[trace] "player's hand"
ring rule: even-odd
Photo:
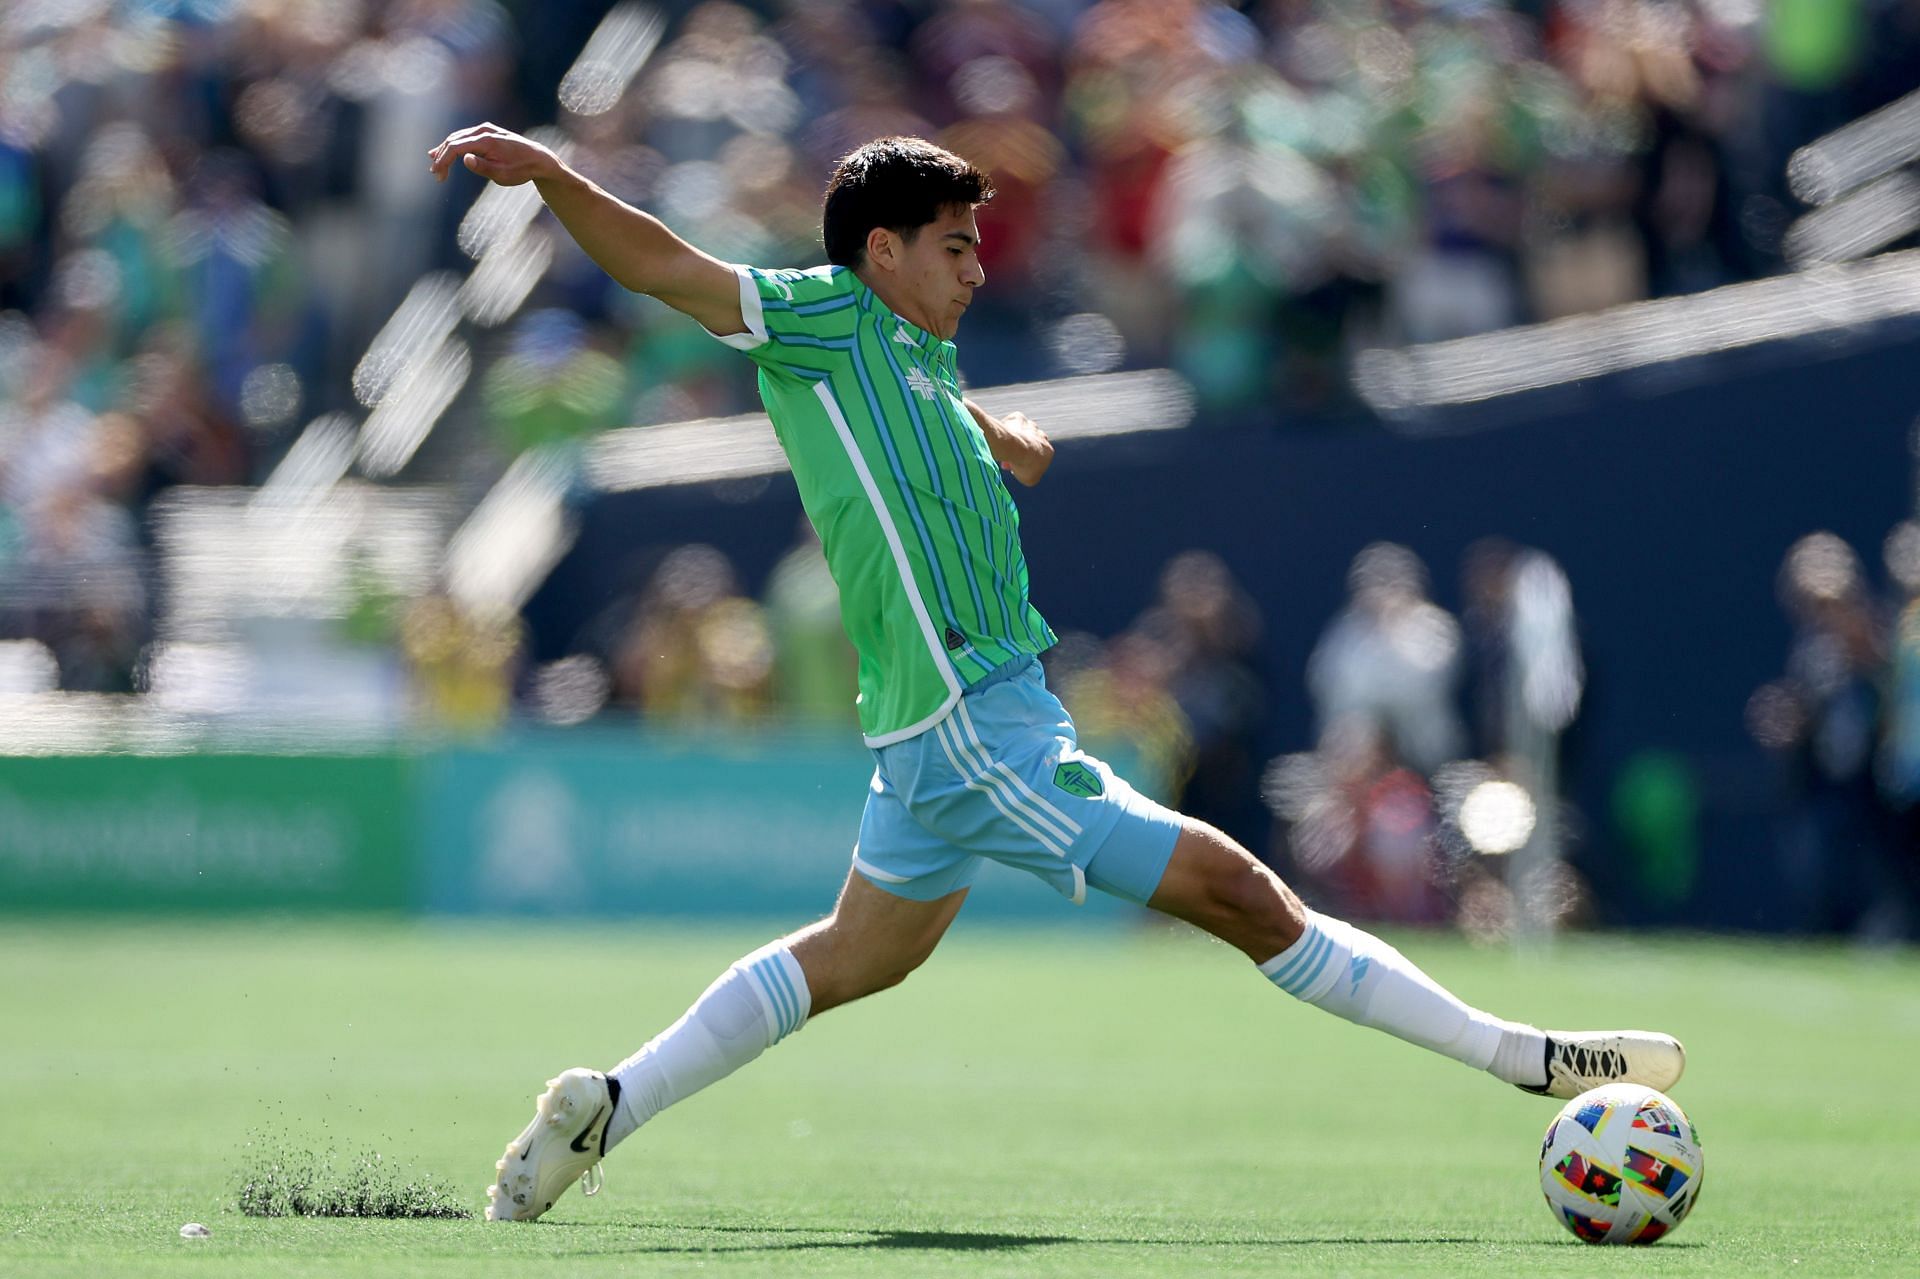
[[[1053,455],[1053,447],[1045,432],[1024,413],[1012,412],[998,420],[1013,444],[1004,463],[1009,472],[1024,485],[1031,487],[1038,483],[1050,465]]]
[[[564,167],[558,157],[545,146],[491,123],[485,123],[454,132],[429,152],[430,170],[438,180],[444,181],[453,163],[457,161],[476,174],[501,186],[517,186],[529,181],[558,175]]]

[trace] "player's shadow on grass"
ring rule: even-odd
[[[688,1254],[774,1252],[817,1250],[898,1250],[968,1252],[1011,1252],[1060,1244],[1099,1242],[1068,1236],[980,1232],[729,1226],[704,1225],[680,1227],[655,1225],[649,1231],[665,1230],[689,1236],[720,1235],[712,1242],[634,1243],[630,1245],[583,1250],[584,1254],[621,1253]],[[737,1236],[760,1236],[752,1241]]]
[[[1197,1248],[1220,1247],[1283,1249],[1332,1245],[1402,1246],[1521,1246],[1558,1248],[1579,1245],[1573,1240],[1498,1240],[1477,1236],[1386,1237],[1365,1235],[1289,1238],[1120,1238],[961,1231],[875,1230],[847,1230],[819,1227],[766,1227],[701,1225],[685,1227],[655,1226],[650,1229],[667,1229],[694,1235],[718,1235],[724,1238],[708,1244],[677,1242],[586,1250],[592,1253],[618,1252],[672,1254],[739,1253],[827,1250],[871,1251],[1016,1252],[1058,1245]],[[762,1240],[744,1241],[732,1236],[762,1236]],[[1697,1246],[1690,1243],[1668,1243],[1667,1248]]]

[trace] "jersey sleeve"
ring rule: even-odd
[[[737,265],[733,268],[739,280],[742,317],[747,327],[744,333],[713,336],[744,353],[768,371],[810,379],[833,370],[855,346],[855,329],[859,312],[855,276],[844,267],[828,266],[804,270],[771,270]]]

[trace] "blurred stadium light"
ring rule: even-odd
[[[557,92],[560,104],[568,111],[581,116],[601,115],[618,103],[627,86],[658,46],[666,26],[664,17],[649,6],[627,3],[613,8],[592,34],[578,59],[563,76]]]
[[[1788,260],[1796,267],[1848,261],[1867,256],[1920,229],[1920,179],[1908,172],[1897,172],[1884,177],[1798,219],[1789,230],[1784,242]]]
[[[562,504],[573,469],[562,456],[546,449],[521,454],[448,542],[444,572],[450,596],[474,618],[512,618],[572,543],[573,531]]]
[[[460,318],[456,301],[458,285],[452,273],[438,272],[417,280],[355,367],[352,384],[356,401],[370,408],[378,406],[414,365],[450,338]]]
[[[1818,208],[1796,220],[1787,233],[1784,247],[1790,264],[1799,267],[1853,260],[1878,251],[1920,229],[1920,178],[1901,170],[1920,156],[1920,91],[1916,91],[1796,150],[1788,162],[1788,183],[1795,197]]]
[[[1461,832],[1476,852],[1491,855],[1512,854],[1524,847],[1535,829],[1537,810],[1533,798],[1519,785],[1505,780],[1489,780],[1476,786],[1461,803],[1457,819]]]
[[[392,476],[404,467],[466,381],[471,369],[470,349],[453,335],[460,318],[459,288],[450,272],[427,275],[415,284],[354,369],[353,391],[360,403],[374,410],[361,427],[358,457],[363,472],[372,477]]]
[[[461,251],[477,261],[501,244],[511,244],[519,239],[544,207],[536,186],[530,183],[509,187],[488,183],[483,187],[458,227],[456,241]]]
[[[765,413],[758,413],[654,426],[625,428],[604,433],[589,446],[587,475],[597,489],[617,491],[773,474],[786,468],[786,460]]]
[[[430,592],[435,586],[452,499],[440,490],[371,485],[347,481],[333,487],[324,496],[292,508],[258,505],[253,489],[178,486],[155,500],[155,539],[168,587],[158,629],[161,640],[225,641],[258,619],[339,617],[348,611],[356,585],[353,574],[363,572],[373,585],[403,597]]]
[[[517,311],[545,274],[553,259],[553,244],[544,236],[528,234],[515,241],[498,246],[481,259],[458,293],[461,309],[468,319],[481,326],[489,327],[499,324]]]
[[[1809,205],[1823,205],[1920,157],[1920,89],[1904,97],[1800,148],[1791,156],[1788,166],[1789,187],[1796,197]]]
[[[0,645],[0,697],[7,726],[5,754],[112,752],[164,753],[253,742],[281,747],[371,748],[390,737],[396,710],[394,657],[384,648],[339,643],[334,622],[367,595],[408,598],[434,589],[452,501],[441,491],[346,482],[319,487],[297,483],[285,463],[266,489],[176,487],[155,500],[155,548],[167,588],[139,679],[145,696],[55,691],[48,680],[50,655],[34,640]],[[349,427],[321,418],[303,440],[310,460],[292,467],[328,472],[338,467]],[[325,451],[332,461],[311,461]]]
[[[317,417],[299,436],[252,499],[254,509],[265,512],[306,506],[322,499],[343,476],[353,460],[355,428],[350,417],[340,412]]]
[[[465,384],[472,370],[471,348],[464,342],[450,337],[429,352],[404,364],[395,382],[362,425],[357,457],[362,471],[371,478],[388,478],[403,469]]]
[[[1361,398],[1398,429],[1411,433],[1481,429],[1496,424],[1487,419],[1441,421],[1417,416],[1419,410],[1480,402],[1632,369],[1920,314],[1920,250],[1909,250],[1851,264],[1826,266],[1792,275],[1724,287],[1699,294],[1631,304],[1536,325],[1398,350],[1375,349],[1360,353],[1354,364],[1353,383]]]

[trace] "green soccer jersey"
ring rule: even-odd
[[[982,431],[964,408],[958,386],[954,346],[893,314],[850,270],[842,267],[769,271],[738,266],[745,333],[722,338],[759,365],[759,389],[840,593],[842,622],[859,655],[859,718],[866,742],[875,747],[912,737],[939,723],[965,689],[1016,657],[1040,653],[1055,643],[1055,635],[1028,600],[1028,573],[1020,543],[1018,514]]]

